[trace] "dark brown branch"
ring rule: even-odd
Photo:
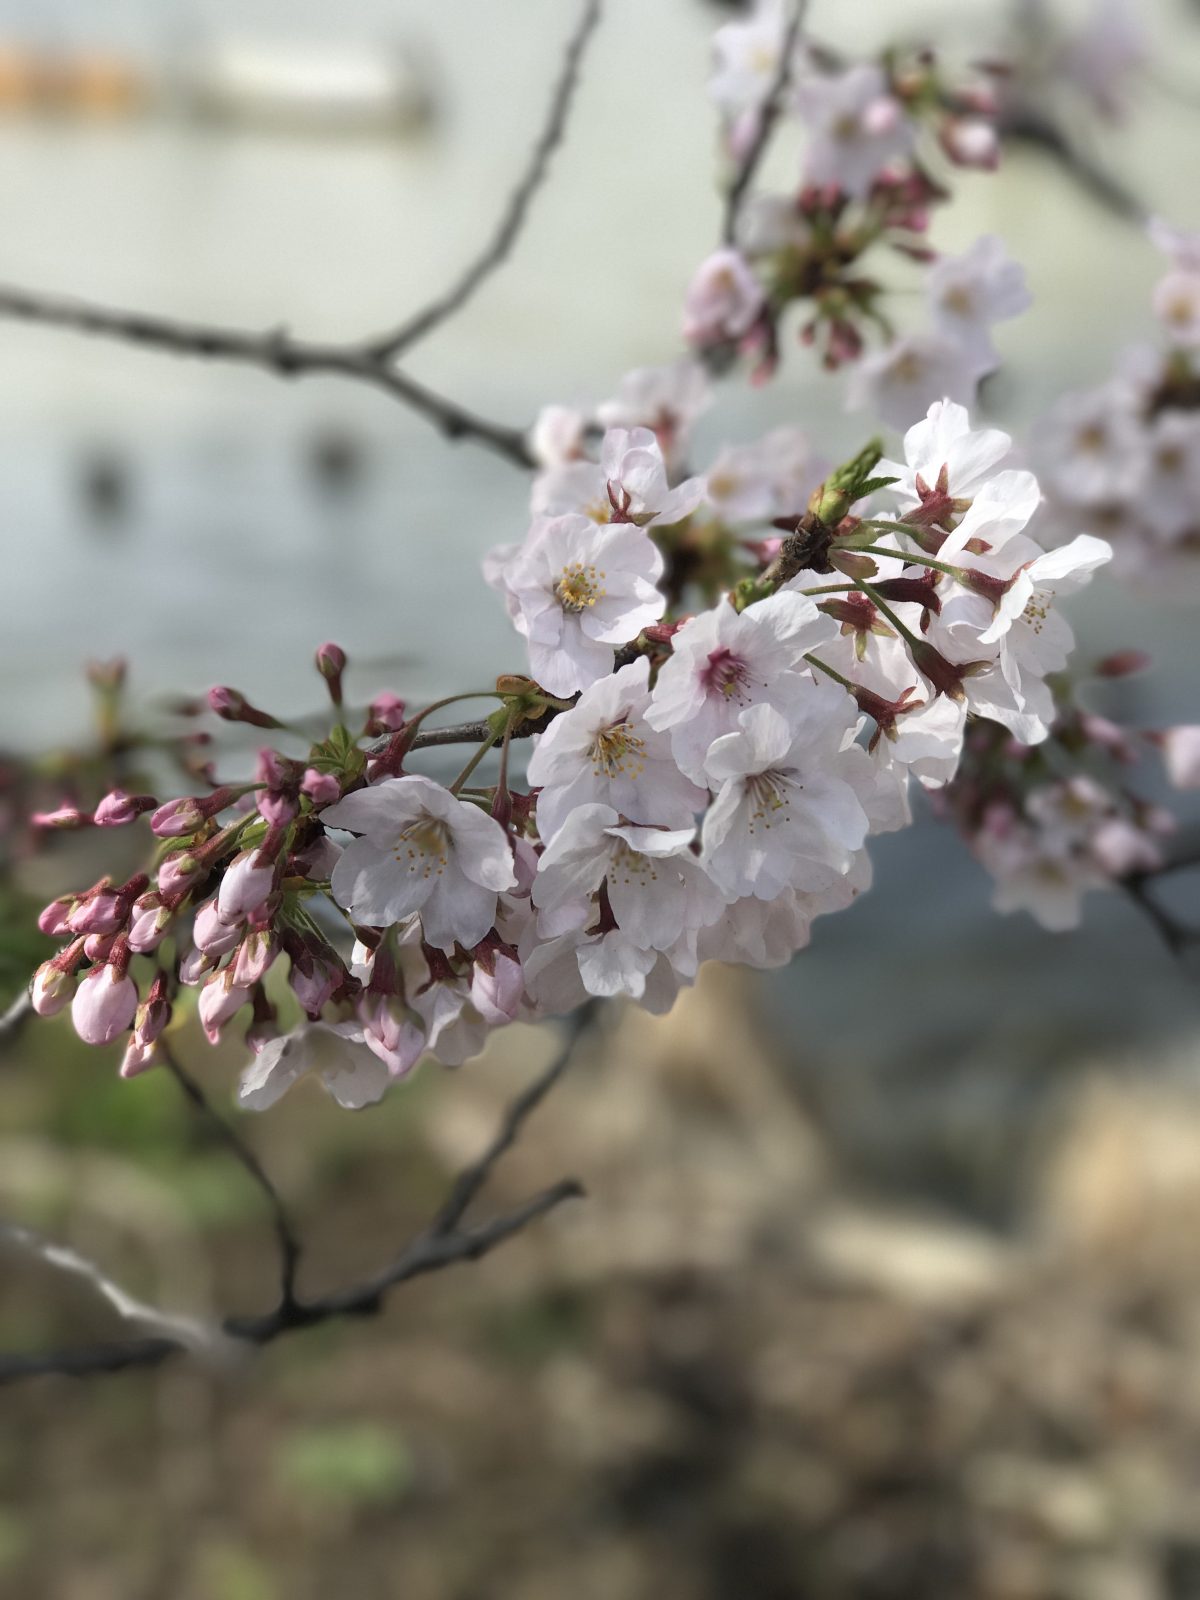
[[[216,1111],[197,1082],[185,1070],[163,1039],[159,1039],[159,1052],[167,1071],[173,1076],[189,1103],[212,1129],[263,1194],[270,1209],[278,1249],[280,1268],[280,1306],[285,1307],[294,1304],[296,1297],[296,1277],[301,1254],[301,1246],[283,1201],[256,1155],[242,1140],[235,1128]]]
[[[581,1035],[591,1020],[591,1007],[585,1007],[568,1020],[562,1045],[552,1061],[508,1107],[497,1132],[480,1157],[459,1175],[438,1214],[392,1261],[356,1285],[310,1300],[285,1296],[272,1311],[257,1315],[231,1316],[205,1330],[218,1348],[227,1343],[262,1347],[287,1334],[328,1321],[380,1313],[389,1290],[414,1279],[461,1262],[478,1260],[564,1202],[585,1193],[577,1180],[565,1178],[510,1210],[470,1228],[461,1221],[502,1157],[514,1144],[525,1122],[569,1066]],[[163,1336],[104,1342],[50,1351],[0,1354],[0,1385],[42,1375],[89,1376],[157,1366],[170,1357],[198,1348],[198,1338]],[[87,1263],[92,1280],[107,1286],[108,1281]],[[151,1308],[136,1307],[140,1316]]]
[[[568,42],[561,69],[540,134],[531,153],[524,175],[511,195],[492,239],[452,287],[391,332],[370,344],[367,349],[377,360],[392,361],[465,305],[484,281],[506,261],[527,218],[530,205],[546,178],[553,153],[562,142],[578,80],[582,57],[601,15],[601,0],[587,0],[575,29]]]
[[[734,243],[738,218],[742,204],[768,146],[783,106],[783,100],[791,72],[792,61],[800,36],[809,0],[794,0],[793,11],[784,38],[777,74],[763,103],[754,137],[741,162],[727,194],[722,236],[725,244]]]
[[[298,339],[282,327],[259,333],[122,310],[71,298],[44,295],[0,285],[0,317],[54,327],[183,356],[224,361],[255,368],[286,380],[325,374],[358,381],[380,389],[413,410],[450,441],[471,440],[524,469],[534,464],[523,430],[493,422],[435,393],[360,344],[324,343]]]

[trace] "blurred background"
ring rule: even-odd
[[[73,1600],[307,1600],[311,1597],[843,1600],[1190,1600],[1200,1589],[1200,975],[1173,960],[1131,904],[1093,896],[1083,931],[1063,938],[988,911],[989,883],[947,827],[927,817],[875,845],[876,887],[850,914],[817,923],[813,947],[777,975],[707,971],[668,1019],[615,1015],[497,1178],[497,1204],[570,1171],[590,1194],[484,1262],[402,1290],[378,1320],[294,1337],[230,1375],[178,1361],[159,1372],[0,1390],[0,1593]],[[504,614],[476,576],[483,551],[525,532],[528,482],[501,460],[442,440],[387,397],[331,380],[298,384],[0,323],[0,1002],[41,958],[29,911],[83,874],[75,842],[29,857],[19,842],[28,761],[95,738],[84,663],[128,655],[131,716],[223,680],[286,717],[317,709],[312,647],[330,637],[349,651],[353,699],[388,688],[420,701],[523,665]],[[444,285],[477,249],[535,138],[575,9],[563,0],[127,0],[0,3],[0,280],[149,311],[338,340],[388,328]],[[675,358],[681,293],[719,227],[715,125],[705,94],[711,31],[735,6],[609,0],[563,147],[509,267],[410,361],[413,374],[498,420],[523,425],[543,403],[600,400],[630,367]],[[157,1303],[209,1314],[270,1303],[272,1244],[259,1197],[157,1074],[128,1085],[56,1022],[27,1028],[0,1057],[0,1213],[72,1242]],[[375,1266],[424,1220],[551,1041],[515,1028],[460,1073],[427,1073],[368,1115],[346,1116],[313,1087],[247,1128],[313,1242],[304,1283],[325,1288]],[[1102,380],[1130,342],[1154,337],[1148,303],[1160,262],[1141,232],[1036,153],[1014,152],[997,175],[966,175],[934,238],[951,251],[992,230],[1026,266],[1036,304],[1000,337],[1006,366],[985,397],[991,419],[1020,434],[1062,390]],[[1074,132],[1112,175],[1181,227],[1199,226],[1200,9],[1177,0],[1129,7],[1142,42],[1116,120],[1076,107]],[[1075,610],[1083,654],[1145,648],[1157,670],[1107,687],[1094,706],[1148,727],[1196,719],[1199,594],[1099,586]],[[915,37],[964,60],[1003,50],[1034,10],[1064,29],[1102,25],[1114,7],[813,0],[811,28],[846,49]],[[779,423],[801,424],[826,456],[860,444],[865,422],[844,414],[841,385],[793,351],[769,388],[726,386],[698,429],[696,462]],[[34,1348],[113,1332],[105,1313],[43,1268],[0,1257],[0,1348]],[[183,1044],[185,1061],[226,1106],[240,1056]]]

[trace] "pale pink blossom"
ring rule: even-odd
[[[890,92],[884,72],[874,65],[857,65],[840,74],[808,75],[796,86],[796,107],[810,134],[804,161],[805,182],[815,185],[834,184],[852,197],[863,198],[886,168],[909,153],[914,139],[914,128],[901,105]]]
[[[353,792],[322,814],[326,823],[361,835],[345,848],[333,872],[332,897],[366,926],[387,927],[419,912],[427,942],[450,952],[460,942],[468,948],[479,942],[494,924],[498,894],[515,886],[511,850],[503,829],[477,806],[460,800],[425,776],[408,775]]]
[[[79,984],[72,1001],[72,1022],[76,1032],[87,1044],[102,1045],[110,1043],[129,1028],[133,1021],[138,1002],[137,990],[133,980],[114,965],[106,965],[91,969]]]

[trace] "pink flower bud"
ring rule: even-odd
[[[261,980],[279,953],[279,943],[270,932],[257,931],[251,933],[243,940],[231,965],[234,984],[242,988],[250,988]]]
[[[216,715],[227,721],[240,722],[264,728],[277,728],[281,726],[277,719],[255,707],[238,691],[226,686],[214,686],[208,693],[209,707]]]
[[[107,965],[89,970],[79,985],[72,1003],[72,1020],[76,1032],[83,1041],[95,1045],[109,1044],[129,1027],[133,1020],[138,1004],[137,989],[132,979],[119,973],[114,965]]]
[[[85,956],[93,963],[99,964],[108,960],[113,950],[117,936],[115,932],[106,934],[94,933],[85,937],[83,947]]]
[[[69,931],[69,917],[73,908],[77,903],[75,895],[67,895],[50,902],[38,916],[37,925],[40,931],[48,937],[61,937]]]
[[[329,687],[330,698],[335,706],[340,706],[342,702],[342,678],[347,662],[345,652],[336,644],[327,642],[319,647],[315,655],[315,665]]]
[[[121,927],[126,919],[127,904],[122,896],[114,889],[104,888],[78,902],[68,918],[68,928],[76,934],[111,934]]]
[[[180,982],[189,987],[197,986],[203,982],[207,974],[216,967],[216,959],[198,948],[192,948],[180,961],[178,971]]]
[[[158,803],[152,796],[131,796],[117,788],[104,797],[97,806],[94,815],[94,821],[97,826],[108,827],[124,826],[133,821],[140,815],[148,811],[154,811]]]
[[[209,1043],[216,1044],[219,1040],[221,1028],[251,999],[250,989],[240,988],[233,984],[231,973],[227,970],[211,977],[201,990],[198,1003],[199,1016]]]
[[[91,825],[92,819],[90,815],[75,807],[64,805],[50,812],[34,812],[30,818],[31,825],[37,829],[62,831],[78,829]]]
[[[341,796],[341,786],[337,778],[332,774],[322,773],[310,767],[305,773],[300,786],[303,793],[309,797],[315,805],[325,805],[335,801]]]
[[[393,693],[386,691],[377,695],[370,704],[368,725],[366,732],[371,735],[397,731],[405,724],[406,702]]]
[[[48,961],[38,968],[31,986],[31,1003],[36,1014],[43,1017],[53,1016],[63,1009],[71,1000],[76,988],[76,979],[73,973],[61,970],[53,961]]]
[[[942,124],[939,134],[939,141],[947,157],[958,166],[980,170],[995,170],[1000,160],[1000,142],[995,128],[990,122],[974,118],[949,118]]]
[[[260,793],[257,800],[257,809],[271,827],[282,827],[295,818],[299,809],[297,800],[290,794],[267,790]]]
[[[1100,660],[1095,667],[1096,675],[1112,678],[1118,678],[1144,671],[1151,663],[1151,656],[1143,651],[1131,649],[1112,653]]]
[[[157,894],[151,893],[136,900],[132,907],[127,938],[130,948],[134,953],[144,954],[156,949],[164,937],[172,919],[172,912],[164,905]]]
[[[493,971],[489,972],[482,963],[477,963],[473,971],[470,994],[472,1003],[485,1021],[495,1026],[501,1026],[514,1020],[518,1014],[525,993],[523,971],[520,963],[502,954],[496,954],[492,962]]]
[[[148,999],[137,1009],[134,1026],[135,1038],[145,1044],[151,1043],[161,1035],[171,1019],[172,1007],[166,996],[166,985],[163,977],[160,973],[154,980]]]
[[[189,851],[182,851],[169,856],[159,866],[157,876],[157,887],[164,896],[175,896],[188,888],[200,876],[201,865]]]
[[[396,995],[372,993],[368,991],[360,997],[357,1008],[359,1018],[363,1026],[365,1042],[375,1055],[386,1064],[393,1076],[402,1077],[412,1070],[424,1051],[426,1034],[420,1018]]]
[[[261,851],[254,850],[239,854],[226,870],[218,890],[217,903],[218,915],[222,921],[228,923],[241,921],[259,908],[272,892],[275,875],[274,863],[261,864]]]
[[[131,1079],[161,1064],[161,1054],[155,1040],[143,1040],[135,1035],[127,1046],[119,1070],[119,1076],[125,1080]]]
[[[289,983],[307,1014],[311,1017],[317,1016],[340,982],[340,975],[325,962],[313,958],[308,971],[303,971],[293,958],[289,979]]]
[[[156,809],[150,820],[151,831],[158,837],[178,837],[193,833],[202,825],[205,815],[200,803],[192,797],[184,797],[167,802]]]
[[[194,944],[207,955],[218,959],[236,947],[242,937],[242,930],[239,922],[228,923],[221,920],[215,896],[203,904],[196,912],[193,929]]]

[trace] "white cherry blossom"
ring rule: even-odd
[[[848,390],[848,402],[852,409],[869,409],[892,427],[905,428],[927,413],[932,404],[945,397],[965,403],[973,400],[979,374],[971,358],[959,343],[937,332],[918,332],[902,336],[882,351],[864,357],[854,368]]]
[[[577,461],[545,471],[535,481],[530,508],[535,517],[555,517],[579,512],[598,524],[632,522],[643,528],[653,522],[668,526],[685,518],[701,503],[705,490],[703,478],[692,478],[672,489],[668,481],[665,460],[655,435],[649,428],[610,428],[604,437],[600,463]]]
[[[663,557],[646,533],[633,522],[601,524],[577,513],[536,522],[523,546],[494,551],[484,570],[488,582],[501,590],[514,625],[527,641],[531,672],[540,685],[553,695],[568,696],[611,673],[615,647],[636,637],[641,630],[662,618],[666,600],[655,586],[663,571]]]
[[[836,637],[836,623],[818,611],[812,600],[787,589],[755,603],[739,613],[726,601],[688,621],[674,637],[672,655],[660,670],[645,717],[652,728],[670,731],[673,755],[682,772],[700,784],[707,781],[709,748],[716,739],[737,728],[739,715],[748,705],[765,704],[784,710],[812,686],[804,657]]]
[[[861,794],[874,788],[871,759],[856,745],[845,746],[847,731],[857,713],[853,700],[835,684],[811,683],[789,719],[768,705],[752,706],[740,715],[738,728],[714,743],[708,769],[721,786],[703,822],[703,862],[726,895],[772,899],[786,889],[807,887],[814,867],[845,871],[868,834],[869,820]]]
[[[605,428],[649,428],[655,434],[669,470],[674,470],[684,456],[693,422],[713,403],[712,385],[704,366],[692,356],[686,356],[670,364],[632,369],[621,381],[615,396],[597,406],[597,418]]]
[[[684,776],[673,759],[669,735],[649,727],[645,714],[650,701],[648,659],[643,656],[586,689],[572,708],[554,718],[539,737],[527,770],[529,783],[540,789],[536,814],[541,839],[550,841],[577,806],[590,803],[604,803],[634,821],[686,828],[707,801],[707,793]]]
[[[996,429],[971,430],[967,407],[945,398],[934,401],[921,419],[908,428],[904,436],[904,462],[882,458],[876,470],[897,480],[889,489],[906,509],[922,503],[922,486],[932,490],[945,470],[946,482],[945,491],[951,499],[968,501],[988,483],[995,470],[1012,450],[1011,436]]]
[[[857,65],[840,74],[810,75],[799,82],[795,96],[798,113],[809,129],[810,140],[805,153],[804,177],[807,184],[835,184],[851,197],[863,198],[886,167],[910,151],[914,135],[913,125],[898,100],[891,94],[883,71],[874,65]]]
[[[358,1109],[380,1101],[392,1081],[387,1065],[367,1046],[362,1028],[355,1023],[308,1022],[287,1036],[269,1040],[242,1074],[238,1094],[239,1104],[247,1110],[262,1111],[275,1104],[299,1079],[313,1072],[337,1103],[347,1109]]]
[[[498,894],[515,886],[512,852],[503,829],[477,806],[459,800],[446,789],[422,775],[407,775],[351,793],[322,813],[323,822],[361,835],[346,847],[333,873],[332,894],[363,925],[387,927],[419,912],[426,941],[449,952],[459,943],[469,948],[481,940],[495,922]]]
[[[764,295],[759,281],[740,252],[732,247],[722,247],[705,259],[697,269],[685,295],[683,337],[689,343],[703,346],[721,341],[739,339],[753,327],[763,309]]]
[[[1009,255],[1002,242],[996,235],[982,235],[963,255],[940,257],[927,271],[926,290],[934,323],[940,332],[960,344],[978,364],[980,371],[991,370],[999,361],[991,343],[990,330],[992,324],[1021,314],[1032,302],[1022,266]]]

